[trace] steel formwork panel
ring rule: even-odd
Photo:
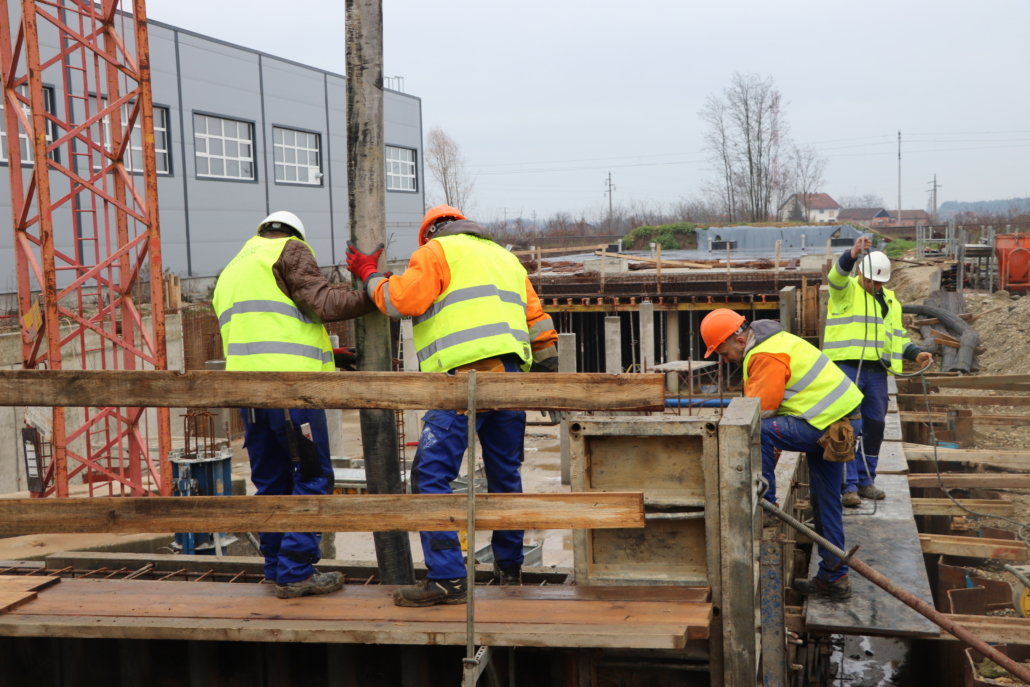
[[[167,369],[149,50],[144,0],[102,0],[20,0],[21,15],[16,27],[8,23],[9,1],[0,0],[0,72],[8,142],[25,135],[32,151],[24,161],[21,154],[8,154],[23,364],[25,369]],[[69,481],[81,475],[92,496],[101,483],[105,494],[171,494],[169,410],[152,411],[153,423],[143,408],[94,407],[71,413],[55,407],[49,421],[33,421],[52,448],[50,461],[44,468],[43,489],[32,496],[69,496]],[[59,106],[45,107],[43,73],[50,68],[60,70]],[[40,40],[41,32],[59,37],[54,46]],[[134,150],[143,164],[131,162]]]

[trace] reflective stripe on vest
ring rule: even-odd
[[[526,317],[527,300],[526,272],[516,257],[489,239],[463,234],[435,238],[443,248],[450,272],[450,282],[447,288],[423,314],[413,318],[414,341],[421,371],[444,372],[475,361],[507,354],[517,354],[526,370],[533,361]]]
[[[757,353],[782,353],[789,356],[791,375],[785,389],[783,402],[777,410],[777,414],[801,417],[820,430],[853,411],[861,403],[862,393],[826,355],[804,340],[785,332],[779,332],[753,347],[747,354],[743,362],[744,382],[746,386],[749,377],[748,370],[751,356]]]
[[[888,306],[887,318],[881,317],[882,308],[873,296],[867,293],[856,278],[848,276],[842,284],[834,284],[832,277],[829,284],[838,291],[847,289],[847,293],[834,295],[845,298],[845,302],[836,304],[831,296],[829,301],[824,335],[823,350],[830,359],[835,361],[856,360],[878,360],[890,361],[892,372],[902,372],[902,354],[908,338],[902,324],[901,307],[891,290],[883,288],[883,294]],[[829,276],[842,280],[835,265]]]
[[[278,371],[329,371],[334,369],[332,349],[324,326],[304,314],[282,291],[276,282],[272,267],[278,261],[287,242],[294,239],[268,239],[254,236],[219,276],[213,299],[222,337],[227,370]]]

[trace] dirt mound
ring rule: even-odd
[[[981,344],[987,350],[979,357],[981,374],[1017,374],[1030,372],[1030,297],[1011,299],[1006,291],[993,294],[970,294],[966,296],[967,311],[972,314],[986,313],[972,323],[981,338]]]
[[[931,290],[931,277],[940,268],[936,266],[919,266],[893,261],[892,266],[892,273],[889,288],[894,290],[899,301],[903,304],[920,300],[928,296]]]

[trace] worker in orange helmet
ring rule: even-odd
[[[419,233],[419,248],[412,254],[405,273],[392,277],[377,271],[381,247],[369,256],[349,246],[347,266],[361,281],[379,309],[392,318],[413,317],[414,342],[421,372],[449,373],[471,370],[498,372],[552,372],[557,370],[557,334],[518,258],[494,242],[484,227],[467,219],[459,209],[445,205],[432,208],[425,214]],[[468,416],[454,411],[435,410],[427,412],[412,468],[412,485],[418,494],[452,493],[450,482],[457,477],[468,442]],[[397,589],[393,601],[401,607],[467,603],[465,570],[458,538],[455,532],[422,532],[421,537],[428,573],[418,584]],[[521,468],[526,417],[524,412],[495,410],[477,413],[475,422],[482,449],[489,493],[522,493]],[[500,584],[520,584],[523,559],[523,531],[493,531],[494,575]]]
[[[760,399],[762,414],[761,448],[764,479],[770,484],[764,498],[775,504],[775,449],[806,453],[809,472],[810,492],[816,531],[836,546],[844,550],[843,512],[840,491],[846,461],[854,459],[854,437],[861,432],[861,417],[857,410],[862,400],[862,393],[826,355],[804,340],[786,332],[776,320],[757,320],[749,325],[743,316],[730,309],[717,309],[706,315],[699,328],[707,347],[706,358],[716,352],[725,360],[742,366],[745,396]],[[805,595],[824,595],[835,601],[850,598],[851,588],[846,566],[834,569],[839,560],[826,549],[819,547],[820,561],[818,574],[810,580],[796,579],[795,589]]]

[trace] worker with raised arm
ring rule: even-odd
[[[824,354],[803,339],[788,333],[775,320],[757,320],[748,325],[743,316],[729,309],[717,309],[706,315],[699,328],[707,347],[706,358],[714,353],[742,367],[745,396],[760,399],[762,415],[761,444],[763,476],[769,486],[764,498],[776,504],[775,449],[806,453],[809,474],[809,487],[816,531],[836,546],[844,549],[843,513],[840,492],[844,462],[854,458],[854,435],[862,429],[858,408],[862,399],[862,393]],[[850,598],[851,588],[846,565],[834,570],[839,561],[832,553],[819,546],[820,561],[818,574],[810,580],[796,579],[794,589],[805,595],[821,594],[837,601]]]
[[[902,309],[893,292],[885,287],[891,276],[891,261],[882,251],[869,252],[872,239],[862,235],[840,257],[828,274],[830,292],[824,337],[823,350],[859,388],[863,395],[862,408],[863,434],[855,460],[848,464],[846,482],[842,487],[843,504],[848,507],[860,507],[862,499],[884,499],[886,494],[875,485],[876,470],[885,427],[885,419],[889,401],[887,384],[888,372],[901,373],[903,358],[925,366],[932,362],[932,355],[910,342],[902,322]],[[857,261],[860,275],[850,276]]]
[[[323,322],[346,320],[375,311],[375,305],[365,292],[332,288],[319,270],[302,221],[291,212],[279,211],[268,216],[257,226],[257,232],[219,275],[212,302],[218,317],[227,371],[335,371],[334,354]],[[325,410],[241,409],[245,427],[245,442],[251,466],[251,479],[260,495],[325,495],[332,475]],[[339,572],[320,573],[313,567],[320,559],[320,534],[310,532],[260,533],[260,549],[265,558],[264,579],[276,583],[276,595],[282,599],[337,591],[345,581]]]
[[[377,271],[381,247],[369,256],[349,246],[347,266],[362,282],[380,310],[392,318],[412,317],[415,347],[421,371],[453,374],[457,371],[521,372],[557,371],[557,335],[550,317],[543,312],[539,299],[518,259],[491,239],[483,226],[468,220],[458,209],[444,205],[431,208],[425,215],[419,233],[419,248],[412,254],[405,273],[391,277]],[[434,410],[427,412],[412,468],[412,484],[417,494],[452,494],[450,482],[457,477],[468,442],[468,418],[462,411]],[[466,572],[456,532],[421,532],[421,538],[428,574],[416,585],[399,588],[394,594],[395,605],[406,606],[467,603]],[[522,493],[521,475],[526,417],[523,411],[495,410],[477,413],[476,428],[481,444],[488,489],[491,493]],[[493,531],[494,576],[501,585],[520,584],[523,559],[523,531]],[[474,479],[474,466],[469,466],[469,479]],[[469,555],[473,555],[474,542],[469,542]]]

